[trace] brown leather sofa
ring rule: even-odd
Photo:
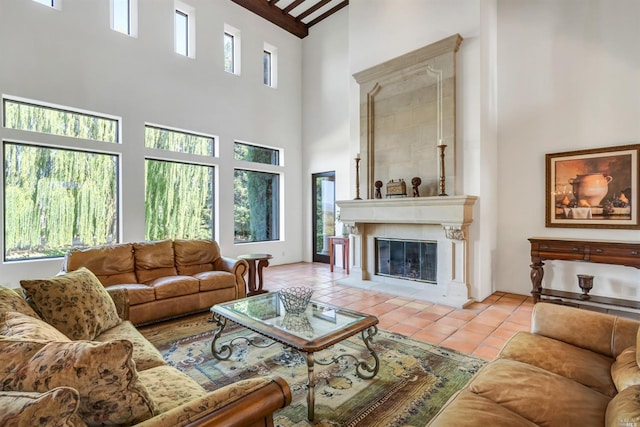
[[[453,396],[428,424],[432,427],[455,426],[529,427],[534,426],[600,426],[615,427],[640,425],[640,352],[636,347],[640,321],[548,303],[537,303],[532,313],[531,332],[520,332],[507,342],[496,359],[481,369],[462,390]]]
[[[164,240],[162,241],[129,243],[72,250],[67,253],[62,268],[62,272],[72,271],[85,267],[95,274],[108,291],[126,290],[126,293],[114,292],[112,296],[116,302],[120,316],[137,326],[209,309],[215,304],[246,297],[246,286],[244,275],[249,269],[246,261],[221,256],[217,242],[209,240]]]

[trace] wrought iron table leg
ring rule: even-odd
[[[356,370],[358,376],[363,379],[370,379],[374,377],[378,372],[379,368],[379,359],[376,353],[372,347],[371,348],[371,343],[378,330],[377,326],[373,326],[362,331],[361,334],[363,341],[369,352],[374,358],[374,364],[375,365],[371,366],[364,361],[359,361]],[[361,369],[367,372],[369,373],[363,373]]]
[[[211,346],[211,350],[214,357],[219,360],[227,360],[231,356],[232,350],[231,346],[226,344],[221,345],[219,352],[216,347],[217,341],[221,335],[223,330],[226,325],[226,319],[215,312],[212,319],[217,325],[212,341]]]

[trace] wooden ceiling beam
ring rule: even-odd
[[[271,22],[285,30],[301,38],[308,36],[308,30],[307,25],[298,21],[293,17],[285,13],[273,4],[274,2],[271,3],[266,0],[231,0],[235,3],[245,8]]]
[[[307,28],[308,28],[316,24],[321,21],[337,12],[343,8],[349,5],[349,0],[345,0],[340,3],[326,12],[307,23]]]
[[[321,0],[313,6],[295,17],[296,20],[299,21],[303,20],[304,18],[313,13],[331,1],[332,0]]]
[[[284,13],[288,13],[287,14],[305,1],[306,0],[296,0],[284,8],[282,9]]]

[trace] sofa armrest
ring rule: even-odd
[[[249,268],[248,262],[245,260],[241,260],[229,257],[221,256],[216,262],[213,268],[230,272],[234,274],[238,290],[238,298],[242,298],[246,297],[246,282],[244,278]]]
[[[271,425],[264,420],[272,420],[274,411],[290,404],[292,398],[289,386],[281,377],[264,377],[242,380],[211,392],[206,395],[138,424],[141,427],[208,426],[243,427]]]
[[[540,302],[534,306],[531,323],[531,332],[561,341],[614,358],[626,348],[635,345],[637,332],[640,325],[638,321],[612,315],[545,302]]]
[[[119,317],[123,320],[129,320],[129,300],[128,293],[127,289],[123,288],[105,288],[111,297],[115,304]]]

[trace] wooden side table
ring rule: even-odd
[[[249,264],[249,268],[247,284],[247,296],[251,296],[268,292],[269,291],[263,290],[263,281],[262,270],[269,265],[269,259],[272,259],[272,255],[263,253],[261,254],[246,254],[238,256],[238,259],[246,260]],[[256,272],[258,277],[258,282],[256,287]]]
[[[334,268],[334,249],[335,245],[342,245],[343,249],[342,258],[343,266],[346,270],[347,276],[349,273],[349,244],[350,240],[348,236],[347,237],[339,236],[330,236],[329,239],[330,271],[333,272]]]

